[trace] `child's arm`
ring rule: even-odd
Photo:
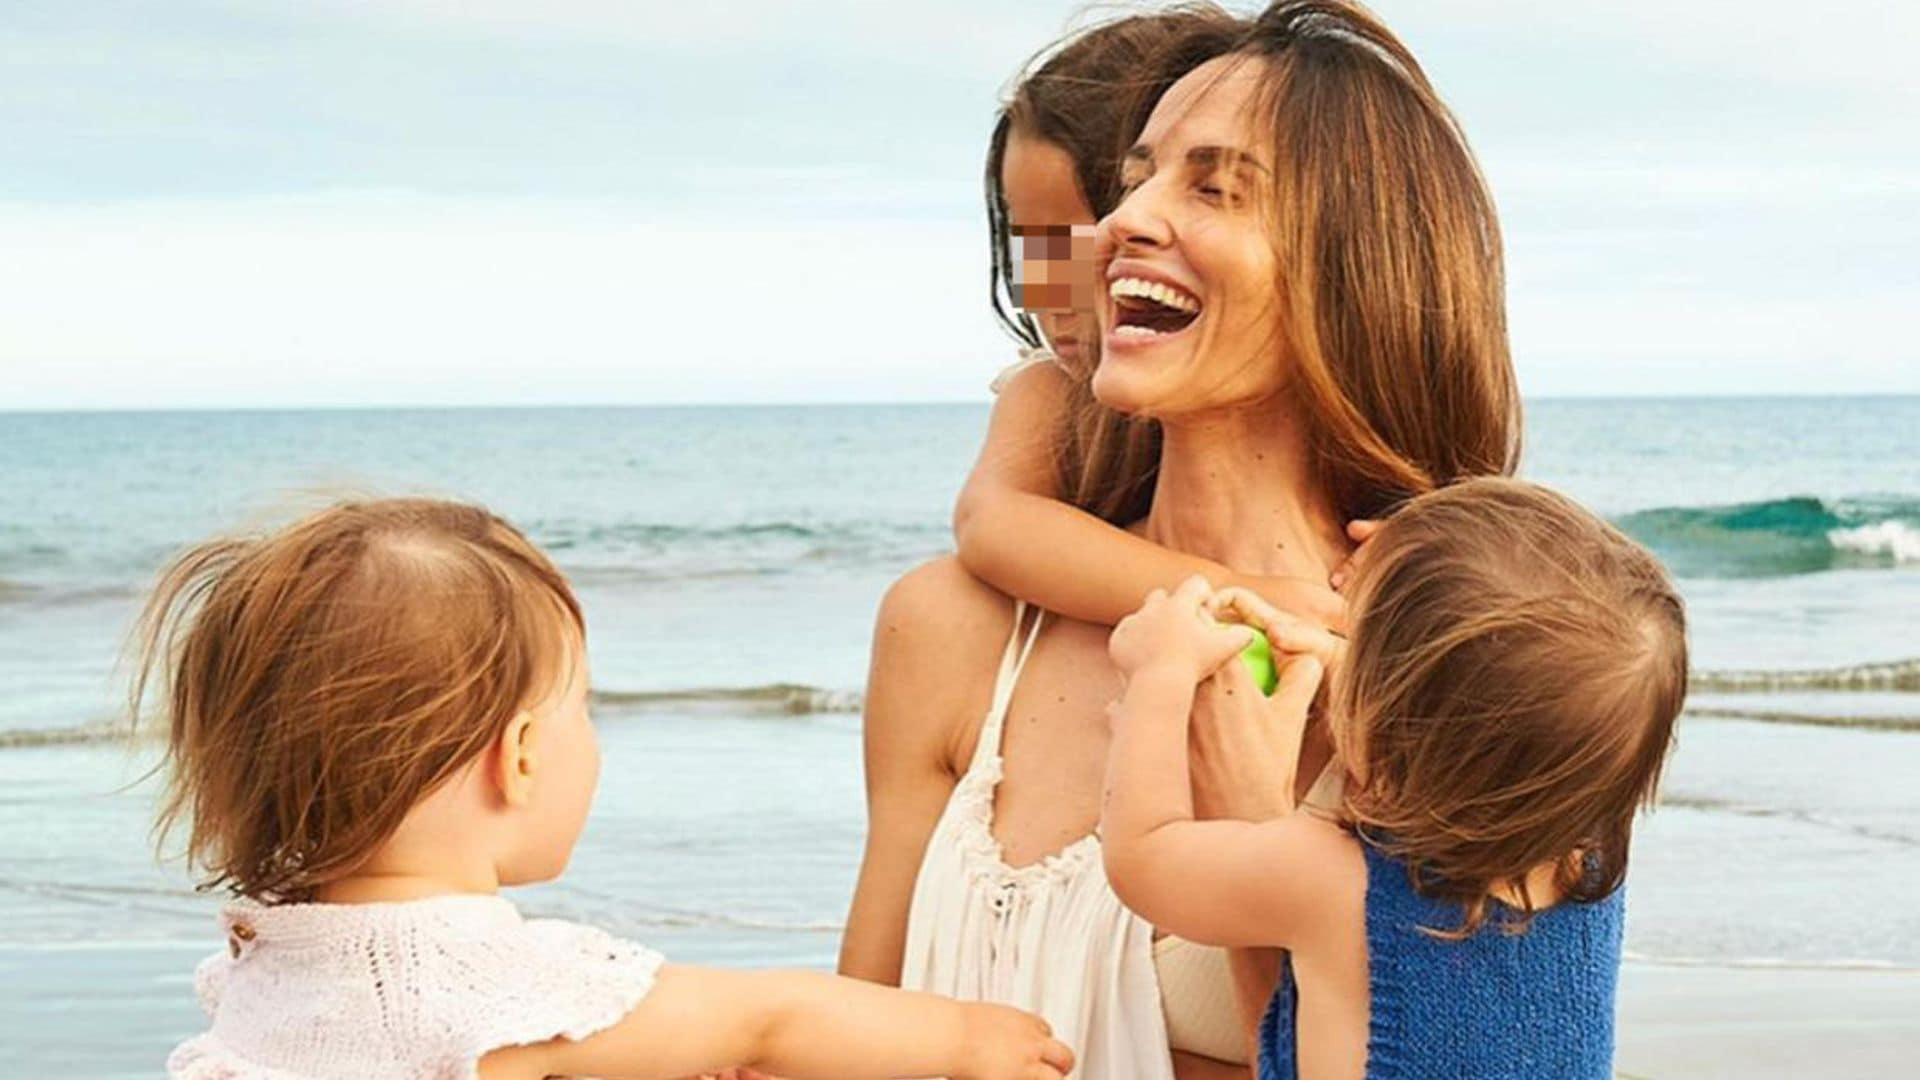
[[[1261,823],[1194,820],[1187,754],[1188,720],[1197,681],[1236,655],[1246,631],[1212,623],[1205,613],[1207,589],[1195,579],[1170,596],[1158,593],[1116,630],[1109,651],[1127,679],[1127,689],[1116,707],[1101,829],[1105,868],[1116,892],[1129,908],[1162,929],[1197,942],[1229,946],[1292,946],[1323,931],[1344,912],[1338,902],[1366,872],[1357,847],[1338,827],[1301,813]],[[1284,664],[1274,706],[1285,709],[1294,729],[1294,752],[1323,669],[1316,657],[1301,654]]]
[[[942,1075],[989,1080],[1056,1080],[1072,1068],[1072,1052],[1050,1037],[1045,1021],[1014,1009],[892,989],[824,973],[793,971],[742,972],[666,965],[648,996],[618,1024],[576,1043],[563,1039],[489,1054],[482,1074],[487,1077],[572,1075],[669,1079],[741,1064],[799,1078],[909,1077]]]
[[[1238,585],[1259,592],[1284,608],[1337,628],[1344,623],[1344,607],[1336,593],[1323,582],[1238,575],[1218,562],[1166,549],[1061,501],[1053,461],[1053,448],[1068,401],[1069,377],[1055,364],[1040,362],[1017,372],[1001,391],[993,411],[986,441],[955,507],[954,526],[960,559],[971,573],[1004,592],[1075,619],[1111,626],[1136,609],[1144,596],[1155,588],[1170,588],[1197,573],[1216,586]]]

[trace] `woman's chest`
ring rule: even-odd
[[[1062,621],[1047,627],[1023,671],[1007,709],[1001,741],[1002,778],[994,799],[993,831],[1008,865],[1023,866],[1057,852],[1092,832],[1097,825],[1110,735],[1106,707],[1119,693],[1121,683],[1106,656],[1106,628]]]

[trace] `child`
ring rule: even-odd
[[[1634,813],[1651,799],[1686,687],[1683,604],[1654,557],[1565,498],[1516,480],[1472,480],[1413,500],[1372,538],[1350,588],[1355,633],[1348,643],[1279,613],[1242,591],[1212,595],[1201,580],[1153,597],[1113,633],[1111,654],[1129,681],[1119,704],[1102,822],[1107,870],[1120,897],[1145,918],[1196,941],[1291,950],[1261,1031],[1261,1077],[1609,1077],[1614,997],[1622,928],[1621,893]],[[1331,662],[1326,722],[1350,780],[1336,820],[1305,811],[1262,824],[1193,821],[1185,752],[1193,687],[1246,643],[1246,629],[1212,622],[1208,610],[1261,622],[1290,656],[1279,690],[1297,732]]]
[[[811,972],[729,972],[663,963],[659,954],[585,926],[524,917],[497,890],[559,876],[583,827],[600,765],[590,716],[582,614],[566,581],[543,554],[505,522],[479,508],[424,499],[341,503],[260,539],[208,542],[173,563],[148,606],[135,708],[156,669],[164,679],[171,781],[160,826],[189,821],[189,859],[239,899],[222,914],[228,947],[199,966],[195,984],[212,1029],[178,1046],[167,1063],[173,1077],[675,1077],[742,1063],[798,1076],[1062,1077],[1073,1060],[1039,1019],[1001,1006],[966,1004]]]
[[[1192,574],[1251,588],[1291,610],[1331,626],[1342,625],[1345,609],[1320,572],[1280,578],[1236,574],[1214,561],[1164,548],[1124,529],[1147,511],[1159,444],[1156,424],[1123,416],[1094,401],[1088,384],[1098,360],[1092,223],[1115,208],[1120,192],[1119,161],[1164,89],[1197,64],[1229,49],[1245,31],[1245,23],[1212,4],[1195,4],[1119,19],[1075,36],[1018,83],[993,132],[986,169],[994,309],[1004,326],[1021,342],[1024,360],[994,382],[998,396],[984,446],[955,508],[954,525],[959,557],[971,573],[1002,591],[1072,618],[1110,625],[1129,613],[1152,587],[1171,587]]]

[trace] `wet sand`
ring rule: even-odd
[[[1623,968],[1619,1000],[1616,1075],[1629,1080],[1668,1080],[1672,1078],[1854,1078],[1920,1075],[1920,970],[1702,966],[1630,962]]]

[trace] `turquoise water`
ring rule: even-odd
[[[949,544],[946,516],[985,422],[982,405],[879,407],[0,415],[0,1034],[21,1060],[85,1075],[150,1075],[167,1046],[197,1022],[187,982],[193,957],[217,944],[205,899],[148,842],[150,751],[94,735],[117,716],[116,657],[143,583],[171,549],[208,533],[311,504],[316,492],[435,493],[484,500],[525,526],[575,578],[587,608],[608,767],[593,821],[568,879],[524,894],[528,906],[597,920],[689,960],[830,964],[862,837],[857,708],[872,612],[888,580]],[[1642,828],[1632,880],[1630,946],[1638,955],[1717,962],[1920,966],[1920,794],[1920,402],[1920,398],[1533,402],[1525,473],[1570,491],[1651,544],[1683,578],[1702,682],[1658,811]]]

